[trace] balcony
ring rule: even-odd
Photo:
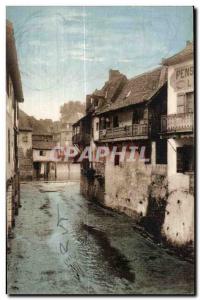
[[[161,132],[164,133],[176,133],[193,132],[194,114],[192,113],[181,113],[177,114],[173,114],[162,116],[161,121]]]
[[[132,124],[134,125],[120,127],[103,129],[104,130],[100,130],[99,137],[100,140],[120,139],[124,139],[126,138],[131,139],[136,138],[134,139],[147,138],[148,136],[148,125],[146,124]]]
[[[78,133],[72,136],[72,140],[73,144],[78,144],[89,145],[90,143],[90,134],[84,133]]]

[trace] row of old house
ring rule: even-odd
[[[20,185],[19,172],[18,149],[19,117],[19,103],[24,101],[20,73],[18,63],[13,27],[11,23],[8,20],[6,23],[6,141],[7,139],[6,148],[6,200],[7,234],[7,238],[11,236],[12,228],[15,224],[15,217],[18,213],[18,209],[20,206]],[[8,247],[9,249],[9,243],[7,243]]]
[[[178,53],[162,61],[161,66],[155,69],[130,79],[116,70],[110,70],[108,80],[100,90],[96,90],[86,97],[86,115],[73,125],[73,143],[80,147],[90,146],[92,159],[84,159],[81,165],[81,191],[85,196],[97,201],[104,205],[125,213],[139,221],[148,231],[160,238],[174,245],[188,245],[193,243],[194,237],[194,70],[193,43],[187,42],[186,47]],[[120,161],[120,154],[115,156],[114,162],[104,156],[99,162],[94,159],[98,146],[108,146],[110,150],[115,146],[119,153],[126,145],[128,150],[132,145],[140,150],[144,146],[146,162],[138,160],[132,162]]]
[[[80,176],[79,165],[72,165],[65,160],[64,153],[65,148],[72,145],[72,125],[74,121],[78,119],[79,113],[75,114],[70,118],[64,121],[48,122],[51,124],[49,129],[45,126],[41,126],[40,121],[34,119],[34,123],[32,123],[32,119],[20,110],[19,127],[19,158],[20,178],[22,181],[33,180],[71,180],[78,180]]]
[[[52,136],[47,134],[41,135],[32,135],[32,129],[27,127],[22,126],[20,127],[20,116],[19,103],[24,102],[24,98],[23,93],[20,73],[17,55],[15,40],[13,27],[11,22],[7,21],[6,24],[6,142],[6,202],[7,248],[10,249],[10,237],[12,237],[12,229],[15,225],[15,218],[18,213],[18,210],[20,206],[20,179],[31,179],[35,174],[35,177],[39,177],[40,170],[43,167],[44,176],[48,176],[48,169],[49,165],[44,161],[48,162],[49,153],[52,145]]]
[[[34,132],[32,128],[22,125],[20,121],[19,134],[18,155],[19,159],[20,177],[20,181],[37,180],[53,181],[57,180],[61,181],[66,180],[79,180],[80,175],[79,172],[79,165],[70,163],[65,160],[64,154],[61,149],[68,145],[71,145],[71,138],[69,141],[69,137],[71,137],[72,131],[68,128],[63,137],[63,129],[60,133],[59,139],[57,130],[54,136],[54,133],[40,132]],[[62,141],[62,145],[60,148],[60,141]]]
[[[15,218],[18,213],[20,205],[20,181],[35,180],[63,180],[70,179],[75,180],[79,179],[79,165],[72,165],[62,161],[60,156],[58,164],[52,156],[52,149],[58,144],[63,147],[72,142],[72,124],[78,119],[78,115],[65,122],[54,122],[54,128],[49,128],[46,130],[37,124],[32,127],[28,115],[19,110],[19,103],[24,102],[20,71],[18,61],[13,27],[12,23],[7,20],[6,25],[6,142],[6,196],[7,240],[7,247],[10,248],[10,237],[12,237],[12,229],[15,225]],[[33,122],[38,122],[35,118]]]

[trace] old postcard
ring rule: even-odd
[[[90,6],[8,6],[6,10],[6,197],[7,291],[8,295],[195,295],[195,118],[194,53],[195,49],[194,22],[194,7],[188,7]]]

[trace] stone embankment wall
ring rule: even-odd
[[[81,175],[81,193],[91,200],[95,200],[106,206],[121,212],[123,212],[132,217],[137,221],[150,233],[159,239],[164,238],[168,242],[176,246],[184,245],[190,243],[194,240],[194,197],[190,191],[188,177],[179,173],[177,178],[167,179],[166,170],[166,165],[153,165],[140,163],[136,162],[132,163],[125,163],[115,166],[111,163],[107,162],[105,166],[105,178],[101,177],[98,173],[96,175],[89,172]],[[180,180],[182,183],[182,188],[180,188]]]

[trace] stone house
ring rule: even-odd
[[[149,190],[154,175],[166,176],[166,165],[167,161],[166,142],[160,139],[161,114],[166,113],[167,95],[167,87],[166,80],[167,71],[165,67],[161,67],[128,80],[126,76],[115,70],[110,70],[109,74],[109,78],[102,89],[87,96],[86,103],[86,115],[84,118],[84,123],[87,119],[87,129],[90,134],[90,146],[92,154],[92,160],[88,161],[85,159],[82,163],[81,190],[83,194],[90,198],[95,199],[105,205],[126,213],[137,218],[142,217],[147,215]],[[116,147],[117,152],[121,152],[125,146],[127,150],[126,154],[130,155],[130,147],[136,147],[139,153],[143,146],[145,149],[145,155],[146,163],[133,162],[129,163],[120,161],[120,155],[115,155],[115,159],[111,162],[109,157],[100,161],[96,162],[94,158],[98,146],[108,146],[110,150]],[[83,121],[82,119],[74,125],[74,131],[73,142],[83,144],[82,140],[86,132],[86,126],[83,126]]]
[[[32,128],[26,127],[21,127],[20,125],[19,130],[19,144],[18,142],[19,148],[19,159],[20,179],[22,180],[32,180],[33,176],[33,162],[32,143]]]
[[[6,143],[6,199],[7,221],[7,236],[10,236],[12,227],[15,225],[15,216],[18,212],[18,209],[20,205],[20,190],[19,175],[18,152],[18,123],[19,103],[24,101],[21,80],[17,57],[13,26],[8,20],[6,23],[6,138],[7,136]],[[8,248],[10,246],[7,244]]]
[[[48,180],[51,172],[53,171],[55,179],[56,177],[56,165],[54,157],[54,153],[53,150],[56,145],[55,141],[53,139],[53,134],[41,133],[39,134],[33,134],[32,137],[33,160],[33,178],[36,179],[44,178],[44,179]]]
[[[180,243],[184,239],[189,242],[194,239],[194,172],[195,168],[194,163],[194,80],[194,64],[193,43],[187,42],[186,46],[183,50],[171,57],[163,60],[163,65],[168,67],[168,86],[167,109],[167,114],[162,117],[161,138],[167,140],[168,164],[167,163],[168,185],[168,190],[169,194],[166,214],[164,228],[165,233],[170,231],[170,236],[173,241],[177,239]]]
[[[181,210],[174,206],[169,208],[168,201],[170,193],[168,178],[171,161],[168,143],[168,139],[163,136],[163,121],[169,110],[169,72],[168,64],[164,64],[160,67],[130,79],[114,69],[110,71],[108,80],[101,90],[96,90],[93,94],[86,96],[86,116],[74,124],[73,128],[74,132],[73,141],[76,144],[88,145],[88,134],[86,143],[83,139],[87,129],[90,138],[90,146],[91,156],[81,162],[81,192],[87,197],[97,201],[104,205],[125,213],[133,217],[149,231],[160,239],[164,239],[169,243],[178,246],[182,246],[192,242],[193,238],[192,232],[193,228],[190,222],[186,222]],[[130,147],[136,147],[139,153],[145,148],[143,161],[137,159],[133,162],[121,161],[120,157],[125,145],[128,150],[125,155],[129,154]],[[111,151],[115,147],[117,152],[112,162],[109,156],[97,162],[95,158],[99,146],[108,146]],[[176,217],[179,223],[184,224],[184,231],[180,228],[180,224],[176,224]],[[168,217],[173,214],[173,219]],[[195,217],[191,214],[190,219]]]
[[[72,139],[73,127],[72,125],[78,120],[82,117],[82,114],[77,112],[77,113],[66,121],[62,120],[61,122],[55,122],[53,130],[53,139],[62,147],[69,145],[71,146],[72,144]]]

